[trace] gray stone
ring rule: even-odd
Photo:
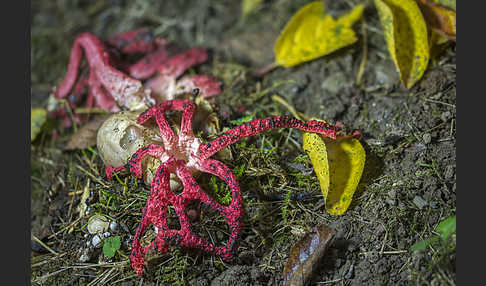
[[[413,200],[413,202],[415,205],[416,206],[420,209],[422,209],[428,204],[423,198],[419,196],[415,196]]]

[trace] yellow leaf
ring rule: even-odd
[[[40,131],[42,126],[44,123],[46,119],[46,111],[42,108],[33,108],[35,109],[31,109],[31,140],[32,142]]]
[[[325,199],[325,209],[332,215],[339,215],[344,213],[350,205],[353,195],[357,187],[364,169],[365,157],[365,151],[360,142],[354,138],[347,138],[329,139],[313,133],[303,133],[303,148],[310,158],[316,174],[319,180],[322,193]]]
[[[422,76],[426,69],[429,59],[429,50],[427,29],[425,21],[419,8],[414,0],[375,0],[375,5],[377,8],[383,29],[388,49],[394,62],[398,69],[402,83],[406,88],[411,88]]]
[[[308,4],[299,10],[291,19],[284,28],[276,42],[274,49],[276,60],[275,64],[287,67],[293,66],[323,56],[355,42],[357,39],[354,32],[351,28],[352,24],[360,18],[362,14],[364,6],[360,5],[356,6],[352,11],[336,20],[329,15],[324,13],[324,4],[320,1],[316,1]]]
[[[331,214],[337,215],[345,212],[351,203],[352,197],[357,187],[364,169],[365,157],[365,151],[360,142],[354,138],[343,138],[334,140],[327,138],[323,138],[327,147],[330,173],[330,190],[326,202],[326,210]]]
[[[312,133],[303,132],[302,136],[303,138],[303,148],[304,150],[310,158],[315,172],[320,184],[321,191],[327,203],[327,200],[330,182],[329,171],[329,165],[328,161],[326,144],[324,142],[318,134]]]

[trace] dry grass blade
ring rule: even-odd
[[[53,254],[57,256],[59,255],[58,253],[53,250],[39,239],[34,235],[32,235],[32,239],[38,243],[47,250]]]
[[[77,165],[75,166],[87,175],[89,176],[94,180],[103,186],[103,187],[108,188],[109,186],[107,185],[101,180],[97,177],[95,176],[91,173],[79,165]]]

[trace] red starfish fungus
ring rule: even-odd
[[[235,176],[225,164],[210,157],[225,147],[236,142],[241,139],[272,129],[283,128],[294,128],[309,132],[321,134],[331,138],[342,136],[337,134],[339,128],[319,121],[311,121],[305,122],[286,116],[277,116],[270,118],[252,120],[230,129],[220,136],[206,144],[202,144],[201,140],[193,135],[192,122],[196,106],[191,100],[172,100],[157,105],[140,114],[137,120],[137,124],[143,124],[153,117],[159,127],[163,145],[148,144],[134,153],[127,164],[117,167],[108,166],[105,171],[109,180],[116,173],[126,168],[138,178],[142,178],[142,160],[148,155],[157,158],[162,162],[156,171],[153,177],[150,194],[142,214],[142,219],[134,238],[130,259],[132,268],[141,276],[143,272],[145,255],[149,250],[156,249],[164,253],[169,249],[168,240],[173,238],[180,245],[188,247],[196,247],[221,256],[224,260],[231,260],[237,247],[236,242],[242,229],[243,201],[239,186]],[[190,200],[198,200],[216,210],[222,215],[229,227],[230,237],[225,246],[215,246],[192,232],[185,209]],[[231,192],[232,200],[228,206],[221,205],[204,192],[191,174],[196,170],[217,176],[227,184]],[[169,110],[183,110],[180,133],[174,133],[165,117],[165,112]],[[167,222],[167,209],[169,205],[173,205],[181,226],[179,230],[169,228]],[[153,242],[146,246],[141,246],[140,240],[144,232],[151,224],[155,228],[157,235]],[[183,193],[175,194],[170,188],[170,174],[175,174],[183,184]]]
[[[194,48],[169,58],[166,48],[167,41],[161,38],[153,37],[147,29],[140,29],[116,35],[107,39],[105,44],[98,37],[90,33],[81,33],[74,42],[66,75],[55,91],[54,96],[58,98],[65,98],[71,91],[72,97],[70,101],[71,107],[75,107],[74,101],[76,103],[88,87],[88,96],[85,103],[87,107],[98,106],[109,112],[116,112],[123,108],[134,110],[145,109],[153,105],[175,97],[180,94],[184,93],[186,89],[199,88],[204,97],[211,97],[220,93],[219,83],[215,78],[208,76],[189,76],[182,78],[178,83],[177,79],[190,67],[201,63],[207,60],[206,50],[202,48]],[[83,51],[84,51],[90,70],[89,76],[78,77]],[[142,59],[133,64],[123,60],[121,55],[139,53],[146,54]],[[144,86],[141,80],[150,79],[154,74],[158,74]]]

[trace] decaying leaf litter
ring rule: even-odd
[[[280,114],[290,114],[287,108],[272,100],[272,95],[278,95],[301,113],[335,122],[340,121],[364,132],[364,146],[370,155],[364,170],[362,188],[354,195],[358,197],[346,214],[337,219],[325,213],[317,178],[306,175],[313,166],[302,152],[297,133],[270,133],[258,140],[246,142],[233,150],[235,168],[241,169],[240,185],[246,190],[245,207],[248,214],[243,236],[246,244],[234,265],[225,265],[208,257],[178,250],[169,258],[154,259],[154,281],[168,282],[185,281],[189,284],[221,281],[237,273],[241,284],[272,284],[281,281],[281,273],[291,245],[302,235],[321,221],[337,230],[337,239],[323,263],[325,267],[312,278],[314,282],[334,281],[338,283],[348,280],[352,283],[363,285],[403,279],[454,281],[454,252],[448,247],[430,250],[426,255],[403,252],[414,243],[428,237],[442,219],[455,211],[455,49],[450,47],[428,67],[423,79],[409,92],[400,88],[400,82],[386,49],[380,24],[375,9],[365,9],[366,21],[365,30],[356,25],[357,42],[345,50],[289,70],[278,69],[258,80],[254,79],[241,63],[255,68],[269,61],[254,62],[253,49],[236,54],[237,49],[228,49],[238,43],[244,46],[260,33],[274,34],[271,46],[286,22],[306,1],[282,2],[281,5],[265,4],[246,20],[245,25],[230,29],[224,24],[232,21],[223,16],[237,9],[196,2],[199,13],[169,4],[156,11],[164,23],[157,26],[173,42],[187,48],[197,43],[214,49],[213,62],[198,68],[206,72],[213,72],[229,87],[221,97],[220,117],[224,126],[231,126],[229,122],[252,113],[259,117]],[[33,157],[45,164],[33,162],[33,221],[33,234],[44,239],[61,256],[60,261],[48,260],[52,254],[46,254],[33,260],[33,281],[76,281],[81,284],[89,284],[89,276],[98,277],[92,284],[112,283],[132,275],[122,257],[108,265],[92,260],[89,267],[79,267],[78,254],[66,250],[81,248],[87,241],[77,220],[76,207],[84,190],[89,189],[95,210],[106,214],[111,209],[123,211],[127,220],[119,224],[119,229],[129,228],[124,237],[137,225],[134,219],[146,199],[146,191],[140,183],[126,178],[112,190],[102,178],[103,167],[93,148],[66,154],[60,151],[68,137],[53,142],[42,132],[33,146]],[[33,63],[33,102],[43,103],[49,89],[63,74],[72,39],[80,30],[67,30],[66,37],[48,45],[59,45],[55,59],[42,57],[48,50],[34,43],[44,40],[35,32],[50,33],[48,29],[33,30],[33,57],[39,56],[40,61]],[[83,18],[90,14],[105,20],[85,29],[107,35],[137,27],[133,12],[137,7],[145,19],[153,19],[154,9],[143,8],[144,3],[136,3],[132,6],[111,10],[101,5],[84,12],[77,7],[64,7],[76,11],[82,26],[87,23]],[[290,198],[271,201],[254,198],[258,194],[280,193],[281,199],[291,191],[295,194],[304,191],[313,194],[317,202],[296,201]],[[361,90],[353,86],[362,58],[362,30],[367,35],[368,51]],[[60,67],[56,75],[35,73],[48,67],[40,65],[53,61]],[[330,11],[345,13],[357,3],[345,3],[328,7]],[[266,20],[274,11],[287,15],[269,24]],[[192,29],[181,24],[170,26],[169,18],[177,16]],[[246,106],[246,112],[237,113],[231,106]],[[113,16],[108,23],[101,14]],[[55,8],[46,6],[41,11],[49,11]],[[210,12],[222,17],[209,17]],[[98,248],[90,255],[97,257]],[[65,27],[76,27],[73,22]],[[42,211],[52,213],[43,216]],[[167,10],[181,12],[172,14]],[[63,53],[64,61],[58,59]]]

